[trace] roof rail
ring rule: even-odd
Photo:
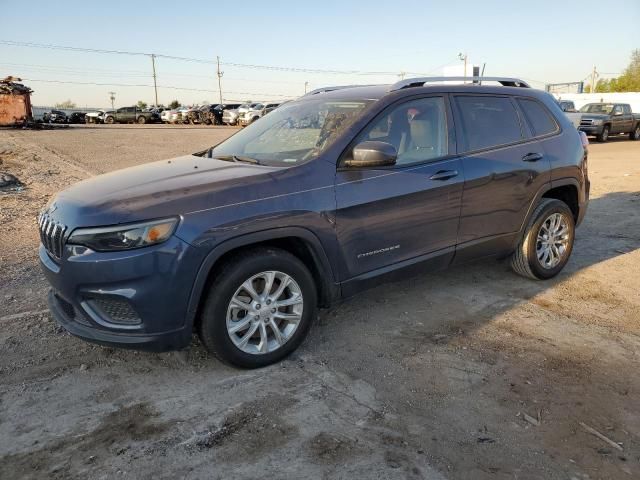
[[[342,86],[334,86],[326,87],[315,89],[309,92],[302,96],[307,96],[316,95],[316,94],[329,92],[343,89],[361,87],[372,86],[370,85],[346,85]]]
[[[449,77],[432,77],[410,78],[397,82],[390,87],[390,91],[394,91],[406,88],[423,86],[427,83],[436,82],[455,81],[466,82],[464,81],[472,82],[471,85],[481,85],[483,81],[492,81],[497,82],[504,86],[531,88],[529,84],[520,79],[503,77],[487,77],[473,76],[469,77],[459,76],[451,76]]]

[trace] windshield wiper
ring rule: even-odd
[[[258,160],[250,157],[245,156],[231,155],[219,155],[213,156],[211,150],[209,153],[209,157],[212,158],[225,161],[229,161],[249,163],[258,165],[262,164]]]
[[[234,161],[239,162],[251,163],[253,164],[260,165],[260,162],[256,159],[250,157],[233,155],[233,157]]]

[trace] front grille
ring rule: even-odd
[[[45,248],[51,255],[57,259],[61,259],[65,240],[64,236],[67,230],[66,226],[59,223],[50,218],[48,214],[42,213],[38,220],[40,239]]]
[[[108,297],[103,297],[99,298],[92,298],[88,300],[88,302],[92,308],[97,313],[107,321],[114,323],[126,325],[136,325],[141,323],[141,319],[132,307],[127,300],[118,298]]]
[[[591,119],[581,119],[580,124],[582,126],[590,126],[593,124],[593,120]]]

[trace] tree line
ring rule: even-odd
[[[620,77],[599,80],[596,82],[595,93],[621,92],[640,92],[640,49],[635,49],[631,55],[631,61]],[[587,85],[584,92],[591,93],[591,85]]]

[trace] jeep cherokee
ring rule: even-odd
[[[550,94],[532,89],[520,79],[475,78],[473,83],[451,84],[455,79],[407,79],[393,85],[336,87],[317,90],[286,104],[207,151],[134,167],[85,180],[58,194],[39,217],[41,265],[52,287],[48,300],[55,319],[72,334],[96,343],[160,351],[188,347],[195,330],[207,348],[225,361],[243,367],[258,367],[280,360],[301,344],[320,307],[417,268],[431,270],[483,257],[508,257],[515,272],[533,279],[548,279],[561,272],[572,252],[575,228],[585,216],[589,194],[586,136],[575,129]]]

